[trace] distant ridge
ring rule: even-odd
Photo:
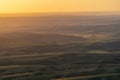
[[[70,16],[75,15],[120,15],[120,11],[116,11],[112,12],[111,11],[101,12],[100,11],[96,12],[92,11],[94,12],[44,12],[30,13],[0,13],[0,17],[19,17],[24,16],[22,17],[29,16],[47,16],[60,15],[58,16],[63,15],[72,15]]]

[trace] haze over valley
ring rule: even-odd
[[[76,15],[72,14],[55,14],[53,15],[43,15],[45,16],[38,15],[30,16],[26,16],[18,17],[20,16],[12,17],[0,17],[0,72],[0,80],[119,80],[120,78],[120,15],[102,15],[96,14],[98,15],[88,14],[89,15],[79,14]]]

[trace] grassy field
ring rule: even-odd
[[[118,53],[104,53],[100,54],[88,53],[89,51],[87,52],[80,50],[81,46],[79,48],[78,46],[80,45],[74,44],[70,45],[72,46],[67,47],[64,45],[57,45],[57,48],[55,48],[55,52],[53,51],[50,52],[46,50],[45,49],[44,53],[40,52],[39,51],[33,54],[28,54],[16,55],[12,54],[8,56],[4,56],[0,57],[0,79],[3,80],[53,80],[78,80],[75,78],[79,78],[80,75],[80,80],[81,80],[81,76],[83,80],[91,80],[91,78],[97,77],[104,78],[108,77],[114,80],[114,78],[117,80],[119,80],[120,65],[119,61],[120,61],[118,56],[120,56]],[[24,51],[25,49],[26,48],[24,48],[21,49],[18,50]],[[59,47],[63,47],[60,50],[59,52]],[[51,45],[50,47],[51,49],[53,45]],[[30,49],[28,51],[32,49],[27,48],[26,49]],[[37,49],[39,48],[39,46],[37,46],[38,48],[35,49]],[[102,79],[97,79],[100,80]],[[76,47],[77,45],[77,49]],[[41,45],[40,47],[41,48]]]

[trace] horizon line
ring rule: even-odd
[[[28,12],[22,13],[24,12],[18,13],[0,13],[0,17],[3,16],[3,17],[8,16],[28,16],[41,15],[41,16],[46,15],[76,15],[74,14],[79,15],[88,15],[92,14],[90,15],[94,14],[98,15],[96,14],[101,15],[99,14],[104,15],[115,15],[113,14],[118,15],[120,15],[120,11],[84,11],[82,12]],[[82,14],[83,13],[85,14]]]

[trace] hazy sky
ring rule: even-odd
[[[81,12],[96,11],[120,11],[120,0],[0,0],[0,13],[26,13],[41,12]]]

